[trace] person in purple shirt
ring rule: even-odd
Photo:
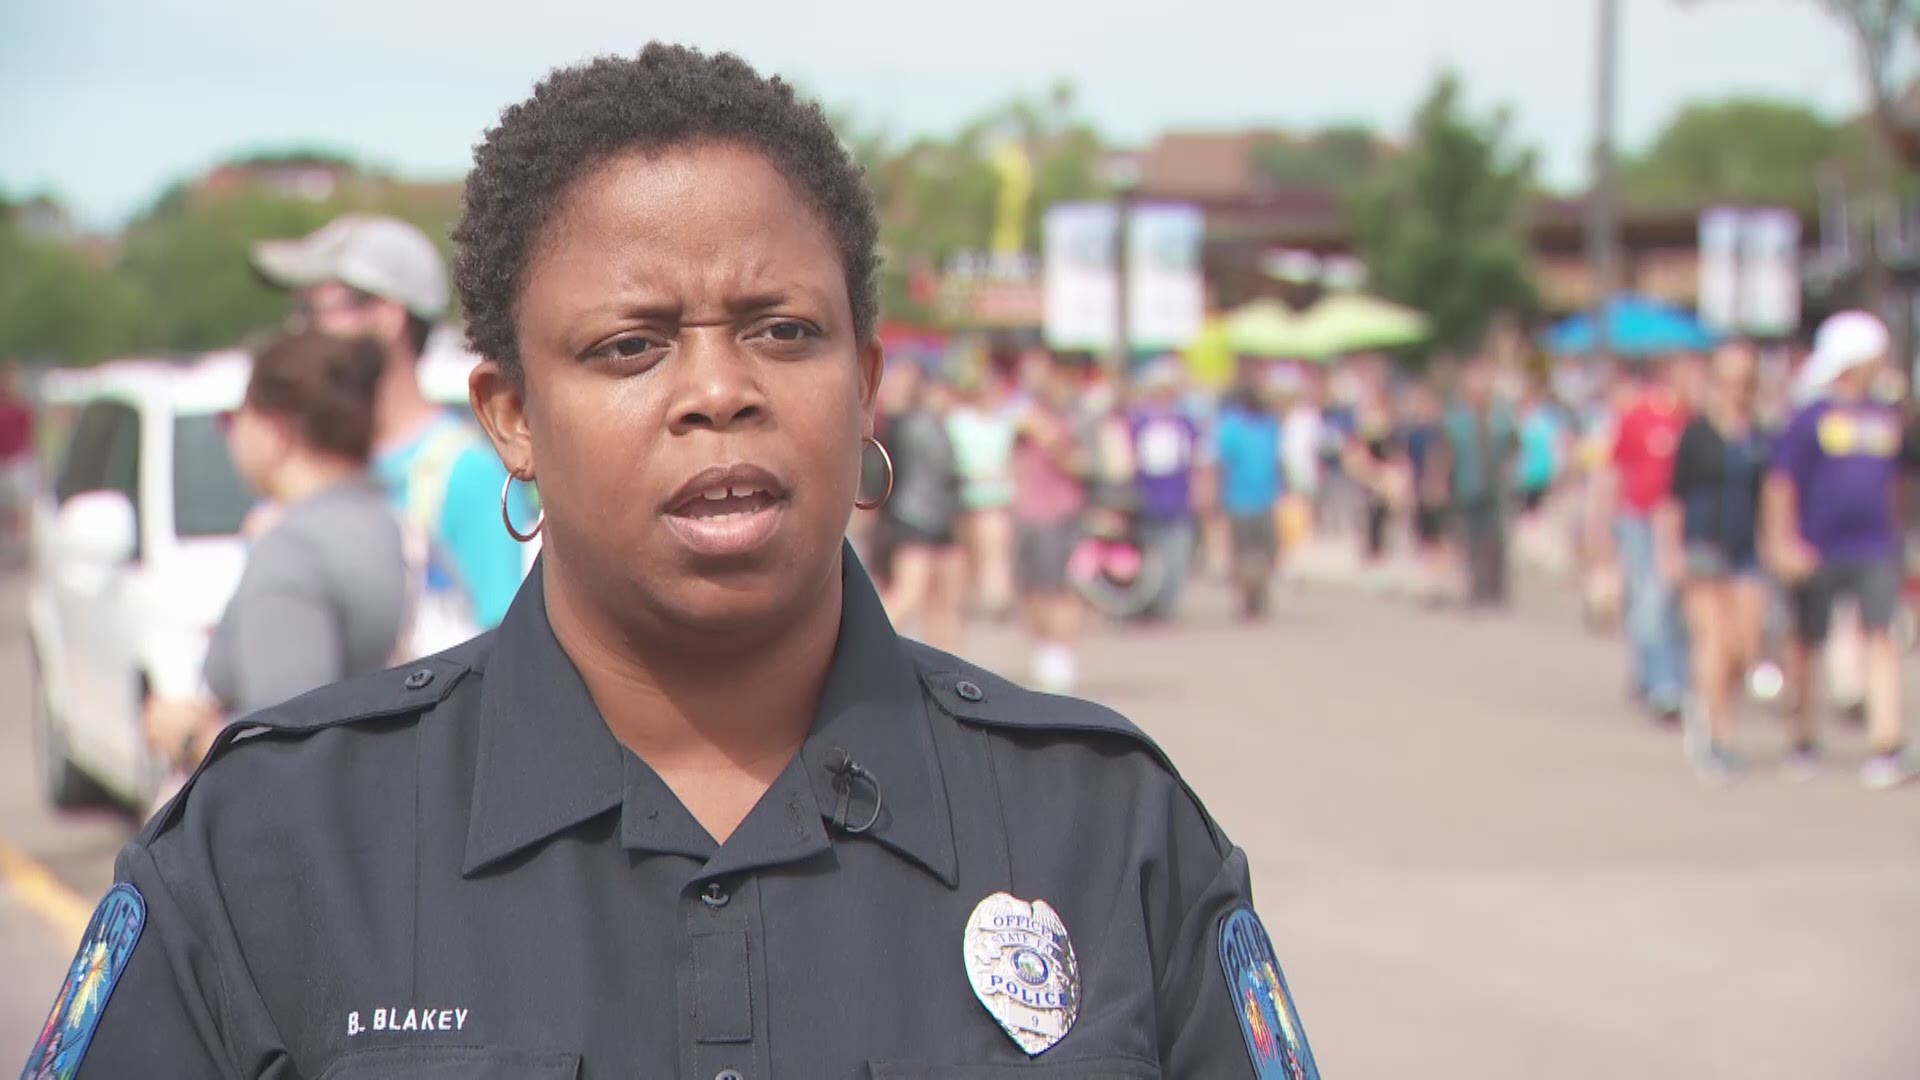
[[[1854,311],[1834,315],[1820,327],[1807,376],[1825,392],[1795,415],[1776,441],[1764,497],[1768,545],[1775,571],[1792,588],[1796,630],[1788,655],[1788,677],[1792,689],[1793,767],[1803,772],[1817,761],[1811,690],[1814,651],[1825,642],[1835,601],[1845,594],[1856,601],[1865,633],[1867,707],[1872,757],[1861,769],[1860,782],[1871,790],[1892,787],[1916,775],[1915,765],[1905,752],[1901,708],[1901,654],[1891,632],[1901,590],[1901,541],[1895,502],[1904,431],[1898,410],[1869,396],[1891,350],[1888,329],[1875,315]]]
[[[1140,538],[1143,549],[1156,555],[1164,570],[1162,589],[1145,613],[1158,619],[1176,614],[1194,558],[1197,529],[1192,503],[1193,472],[1199,447],[1198,425],[1181,408],[1179,392],[1180,371],[1172,362],[1159,361],[1141,373],[1139,402],[1128,417],[1132,445]]]

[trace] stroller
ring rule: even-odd
[[[1127,508],[1099,507],[1087,512],[1082,536],[1068,562],[1068,577],[1075,591],[1096,611],[1109,618],[1121,620],[1138,618],[1151,609],[1165,587],[1168,572],[1157,553],[1143,547],[1138,540],[1137,515]]]

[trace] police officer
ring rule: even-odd
[[[518,535],[544,534],[543,556],[498,631],[419,664],[315,692],[227,729],[190,787],[127,848],[27,1073],[95,1077],[991,1077],[1314,1077],[1316,1068],[1268,938],[1250,907],[1248,866],[1151,742],[1123,718],[1088,703],[1033,694],[893,633],[866,573],[843,545],[883,364],[875,329],[876,217],[870,194],[818,109],[735,58],[658,45],[554,73],[486,135],[468,182],[456,274],[480,365],[470,382],[475,409],[514,478],[540,482],[544,518],[505,522]]]

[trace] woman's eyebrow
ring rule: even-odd
[[[758,289],[728,298],[728,310],[736,315],[748,315],[805,305],[809,310],[832,307],[830,291],[799,283],[785,286]]]

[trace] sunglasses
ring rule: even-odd
[[[377,301],[377,296],[354,289],[348,289],[344,294],[326,303],[317,303],[310,297],[303,296],[296,299],[290,309],[286,322],[288,329],[299,329],[312,324],[320,316],[336,312],[362,310]]]

